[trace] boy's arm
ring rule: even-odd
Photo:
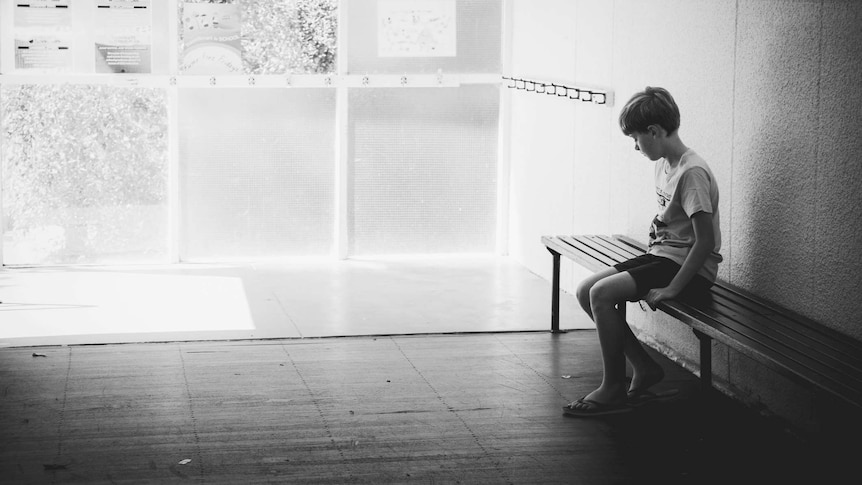
[[[650,290],[644,298],[651,309],[655,310],[658,303],[663,300],[674,298],[679,295],[686,286],[702,267],[713,250],[715,245],[712,214],[702,211],[692,215],[691,219],[695,238],[695,242],[677,274],[667,287]]]

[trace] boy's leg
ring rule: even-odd
[[[627,333],[624,352],[626,357],[632,365],[633,373],[630,385],[628,391],[643,391],[660,382],[664,379],[664,370],[646,351],[643,346],[627,325],[626,328]]]
[[[645,389],[661,381],[664,376],[664,371],[646,352],[642,345],[632,331],[628,324],[622,326],[624,333],[623,342],[623,353],[632,365],[633,373],[630,389]],[[588,315],[593,319],[593,312],[590,300],[590,294],[593,287],[599,282],[611,276],[621,274],[616,268],[611,267],[593,274],[580,283],[576,291],[576,296],[581,306]],[[625,305],[625,301],[617,302],[618,306]],[[621,314],[620,318],[624,320]]]
[[[616,306],[637,297],[637,286],[633,277],[627,271],[608,275],[594,283],[589,292],[592,317],[597,327],[603,362],[603,379],[599,388],[585,397],[589,400],[604,403],[618,403],[625,400],[627,388],[626,381],[626,349],[633,346],[631,341],[627,343],[627,339],[635,339],[634,343],[639,346],[627,323],[618,310]]]
[[[601,280],[608,277],[620,273],[615,268],[611,267],[597,272],[582,280],[576,289],[576,297],[580,305],[583,309],[590,317],[592,320],[593,314],[590,302],[590,291],[595,284]]]

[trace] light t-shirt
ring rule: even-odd
[[[670,259],[682,265],[695,241],[695,237],[691,217],[701,211],[712,214],[715,247],[698,273],[710,281],[715,281],[718,265],[722,260],[720,253],[721,243],[719,209],[719,191],[715,178],[706,162],[690,148],[682,156],[678,165],[673,169],[664,157],[655,163],[655,181],[658,204],[658,212],[653,221],[650,232],[649,253]]]

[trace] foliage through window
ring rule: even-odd
[[[336,66],[337,28],[337,0],[179,0],[179,31],[183,33],[183,22],[189,20],[184,17],[183,3],[239,4],[241,18],[241,39],[243,68],[246,74],[321,74],[334,72]],[[184,48],[180,39],[180,53]]]
[[[162,260],[166,259],[167,221],[167,118],[165,92],[161,89],[121,88],[99,85],[48,85],[3,86],[0,96],[3,136],[3,190],[4,262],[8,264],[103,262],[107,260]]]

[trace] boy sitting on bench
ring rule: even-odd
[[[705,161],[683,143],[679,136],[680,115],[678,107],[668,90],[649,87],[634,95],[622,109],[619,120],[622,132],[634,139],[635,149],[655,163],[654,178],[659,210],[652,223],[647,253],[596,273],[582,282],[575,292],[580,304],[596,324],[603,359],[603,380],[598,389],[563,407],[565,414],[577,416],[597,416],[631,411],[634,406],[662,397],[648,390],[664,378],[664,371],[645,351],[618,309],[628,301],[644,301],[654,310],[660,301],[677,298],[694,298],[705,293],[716,279],[717,267],[720,262],[719,193],[716,179]],[[626,373],[626,358],[633,367],[633,375],[627,388]]]

